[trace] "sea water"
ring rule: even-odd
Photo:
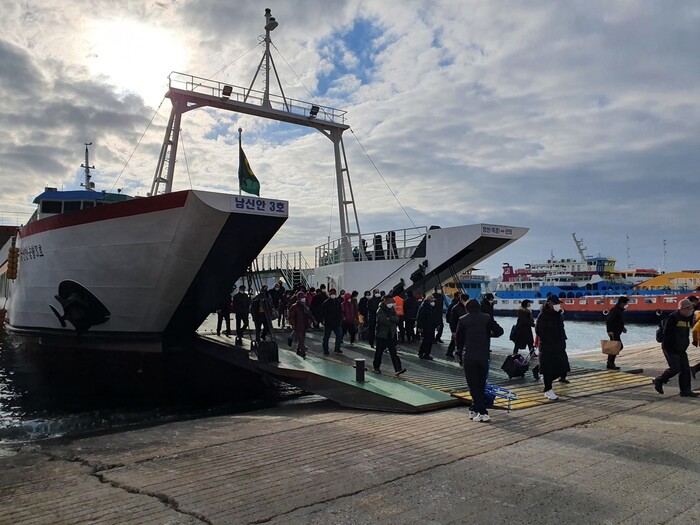
[[[594,351],[600,351],[600,339],[608,339],[605,322],[581,321],[567,321],[565,316],[564,323],[567,339],[567,353],[572,355]],[[635,344],[654,342],[655,338],[656,325],[625,323],[627,333],[620,336],[624,346],[629,346]],[[501,348],[507,348],[512,349],[512,344],[507,339],[511,329],[516,321],[516,317],[496,316],[496,321],[503,327],[505,334],[499,339],[494,340],[494,346]]]
[[[302,391],[282,384],[265,382],[258,376],[202,355],[173,355],[97,352],[18,345],[9,335],[0,336],[0,443],[12,443],[83,434],[208,415],[238,413],[290,402],[302,395]]]

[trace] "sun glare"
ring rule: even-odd
[[[93,74],[104,75],[119,88],[140,95],[147,104],[157,105],[167,90],[167,75],[172,71],[180,71],[187,62],[187,50],[173,31],[129,20],[111,20],[94,23],[90,30],[90,51],[88,55],[88,63]]]

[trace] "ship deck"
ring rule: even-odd
[[[398,353],[407,372],[398,377],[394,376],[388,354],[383,359],[383,373],[379,375],[371,372],[374,350],[365,342],[357,342],[352,347],[346,342],[342,347],[342,355],[332,352],[334,337],[330,339],[331,355],[323,356],[321,347],[322,331],[310,331],[307,335],[307,357],[303,359],[287,346],[288,331],[278,329],[272,330],[279,345],[279,363],[261,362],[250,346],[250,340],[244,337],[242,345],[235,345],[235,336],[216,335],[216,315],[208,318],[198,331],[196,349],[212,357],[322,396],[347,407],[394,412],[424,412],[471,402],[463,372],[458,364],[444,357],[447,345],[433,344],[433,361],[420,360],[417,355],[417,344],[398,344]],[[584,397],[648,384],[648,379],[641,375],[642,367],[625,366],[619,371],[605,370],[605,359],[571,359],[570,384],[557,383],[556,392],[563,399]],[[494,408],[509,409],[522,409],[552,403],[543,397],[541,381],[535,381],[529,371],[524,378],[510,378],[499,368],[510,351],[495,346],[490,364],[489,384],[503,389],[512,395],[496,398]],[[365,382],[356,381],[355,359],[364,359],[366,364]]]

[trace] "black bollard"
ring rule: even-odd
[[[356,360],[355,358],[356,380],[357,382],[361,383],[365,381],[365,359],[357,358]]]

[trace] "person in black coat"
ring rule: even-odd
[[[669,366],[662,374],[653,380],[656,391],[663,394],[663,387],[674,375],[679,375],[680,395],[684,397],[696,397],[700,395],[692,391],[691,384],[691,372],[687,353],[687,349],[690,344],[690,334],[694,320],[693,313],[694,305],[687,299],[682,299],[678,305],[678,309],[667,317],[664,324],[662,347],[663,352]]]
[[[493,293],[486,293],[483,297],[481,302],[480,307],[481,312],[489,314],[493,317],[494,313],[494,305],[495,299]]]
[[[434,291],[433,296],[435,300],[435,311],[439,314],[439,318],[437,319],[436,332],[435,338],[434,342],[442,344],[444,342],[441,338],[444,327],[443,314],[444,313],[445,297],[442,292],[442,288],[436,287]]]
[[[531,302],[527,299],[522,301],[517,313],[517,319],[511,339],[514,343],[513,355],[518,356],[520,349],[528,348],[529,352],[532,353],[534,346],[534,341],[532,332],[532,328],[536,325],[530,308]]]
[[[417,326],[422,330],[422,339],[418,354],[420,359],[433,360],[431,350],[435,337],[435,331],[442,316],[441,312],[438,314],[436,310],[436,302],[433,294],[427,294],[418,310],[417,319]]]
[[[467,313],[459,318],[456,335],[457,347],[462,351],[465,376],[473,402],[470,417],[473,421],[482,422],[490,421],[490,417],[486,408],[486,395],[485,391],[490,359],[490,339],[503,335],[503,328],[489,315],[480,311],[479,303],[475,300],[469,300],[466,305]]]
[[[418,303],[412,291],[408,291],[404,301],[404,320],[405,326],[406,342],[411,343],[415,340],[415,331],[414,331],[418,310]]]
[[[454,352],[457,347],[456,344],[456,334],[459,318],[466,314],[466,305],[469,300],[469,295],[465,294],[457,294],[457,301],[448,308],[447,317],[448,322],[452,336],[447,350],[446,357],[454,358]]]
[[[226,327],[225,335],[230,337],[230,321],[231,301],[231,297],[229,293],[227,293],[221,297],[216,311],[217,313],[217,335],[221,335],[222,322],[225,321]]]
[[[570,369],[566,348],[566,336],[559,297],[550,296],[544,305],[537,319],[535,330],[539,338],[540,371],[544,379],[544,396],[551,400],[555,400],[558,398],[552,388],[553,380],[559,377],[561,382],[568,382],[566,375]]]
[[[238,339],[242,339],[244,330],[248,328],[248,322],[250,306],[250,299],[246,292],[246,286],[241,285],[238,292],[234,295],[232,300],[233,310],[236,320],[236,335]]]
[[[382,300],[378,289],[374,289],[372,297],[368,301],[368,313],[367,317],[368,337],[368,341],[372,349],[375,347],[376,326],[377,318],[377,311]]]
[[[624,325],[624,311],[628,308],[629,298],[624,296],[619,297],[615,306],[610,311],[606,319],[606,330],[611,341],[621,341],[621,334],[627,332],[627,331]],[[615,361],[616,355],[607,355],[607,369],[618,370],[621,368],[615,365]],[[622,342],[620,347],[622,350]]]
[[[331,333],[335,333],[335,342],[334,353],[342,353],[341,344],[343,339],[342,322],[342,310],[341,305],[337,300],[336,289],[329,289],[330,296],[321,306],[320,312],[323,322],[324,330],[324,334],[322,342],[322,346],[324,355],[329,355],[329,341]]]

